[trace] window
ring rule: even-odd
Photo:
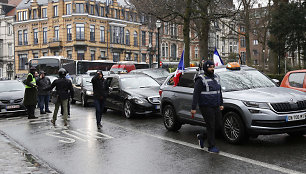
[[[57,26],[55,27],[54,28],[54,41],[59,41],[59,27]]]
[[[258,51],[257,50],[253,50],[253,55],[256,56],[258,55]]]
[[[33,9],[33,19],[37,19],[38,18],[37,13],[37,9]]]
[[[168,44],[167,43],[163,43],[162,46],[162,57],[168,57]]]
[[[219,49],[219,35],[217,35],[216,38],[216,43],[215,44],[217,49]]]
[[[131,53],[127,53],[125,59],[126,61],[130,61],[131,59]]]
[[[240,39],[240,46],[244,48],[245,46],[245,37],[243,35]]]
[[[289,85],[292,87],[303,88],[303,82],[305,77],[305,73],[291,73],[289,76],[288,81],[289,79]]]
[[[94,25],[90,25],[90,41],[95,41],[95,26]]]
[[[8,35],[12,35],[12,31],[13,27],[12,24],[8,23]]]
[[[118,18],[118,11],[119,10],[115,9],[114,18]]]
[[[39,58],[38,53],[33,53],[33,58]]]
[[[76,13],[84,13],[84,4],[80,3],[76,3]]]
[[[72,52],[73,51],[69,50],[67,52],[67,58],[72,59]]]
[[[100,16],[104,16],[105,15],[104,12],[104,7],[100,7]]]
[[[112,37],[111,39],[112,43],[120,44],[124,44],[124,28],[122,27],[116,26],[112,26],[111,29],[111,37]]]
[[[22,12],[18,12],[18,21],[22,21]]]
[[[70,4],[66,4],[66,15],[71,15],[71,4],[69,3]]]
[[[168,34],[168,29],[169,31],[168,24],[166,21],[164,24],[164,34]]]
[[[90,5],[90,14],[93,15],[94,15],[94,5]]]
[[[245,27],[244,26],[240,26],[240,30],[241,32],[245,32]]]
[[[9,45],[8,43],[8,56],[13,56],[13,50],[11,42]]]
[[[253,40],[253,45],[258,45],[258,40]]]
[[[126,30],[126,37],[125,35],[126,39],[126,45],[130,45],[130,35],[129,30]]]
[[[146,46],[146,32],[144,31],[142,31],[142,46]]]
[[[153,38],[153,33],[151,32],[149,32],[149,44],[154,45],[152,44]]]
[[[78,50],[77,53],[77,60],[84,60],[84,50]]]
[[[120,53],[118,53],[114,52],[113,55],[113,62],[117,62],[120,61]]]
[[[42,16],[43,18],[47,18],[47,8],[43,8],[42,11]]]
[[[90,51],[91,56],[91,60],[95,60],[95,51],[91,50],[93,51]]]
[[[71,29],[71,25],[69,25],[71,24],[67,25],[67,41],[72,41],[72,34]]]
[[[100,26],[100,42],[105,42],[105,30],[104,26]]]
[[[38,44],[38,29],[34,29],[33,31],[34,35],[34,44]]]
[[[25,70],[26,68],[25,64],[28,62],[27,58],[27,54],[20,54],[18,55],[19,59],[19,70]]]
[[[138,36],[136,31],[134,31],[134,46],[137,46],[138,44]]]
[[[176,59],[177,55],[176,57],[176,44],[172,44],[171,47],[171,57]]]
[[[245,64],[246,58],[246,53],[244,52],[242,52],[240,53],[241,57],[241,64]]]
[[[199,52],[199,51],[198,47],[195,47],[195,51],[194,49],[195,53],[195,57],[197,60]]]
[[[22,45],[22,30],[19,30],[18,33],[18,45]]]
[[[24,45],[28,45],[28,34],[27,30],[25,30],[23,31],[24,39],[23,37],[24,41]]]
[[[42,53],[44,57],[45,56],[48,56],[48,52],[47,51]]]
[[[100,51],[101,56],[99,57],[104,58],[105,58],[105,51]]]
[[[194,75],[196,74],[192,73],[186,73],[182,75],[181,75],[178,86],[192,88],[194,87]]]
[[[233,51],[233,45],[231,41],[229,44],[229,52],[232,53]]]
[[[85,40],[85,33],[84,24],[76,24],[76,40]]]
[[[58,15],[58,6],[56,5],[52,8],[54,8],[54,17],[57,17]]]
[[[136,53],[134,53],[134,61],[137,62],[138,62],[138,54]]]
[[[27,12],[28,11],[23,11],[23,20],[27,20],[28,19]]]
[[[43,28],[43,43],[46,44],[47,42],[47,28],[45,28],[47,27]]]
[[[141,62],[146,62],[146,54],[142,53],[144,54],[141,54],[142,58],[141,56]]]

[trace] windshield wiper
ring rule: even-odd
[[[141,86],[138,88],[149,88],[149,86]]]

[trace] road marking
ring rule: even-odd
[[[272,164],[267,163],[259,161],[244,157],[224,152],[221,151],[217,154],[214,155],[218,155],[233,159],[256,165],[259,166],[269,169],[277,171],[284,173],[293,174],[305,174],[305,173],[289,169]],[[107,121],[103,121],[106,122],[109,124],[117,126],[121,128],[136,132],[142,134],[156,138],[174,143],[186,146],[197,149],[202,150],[208,152],[208,150],[206,147],[202,149],[197,145],[182,141],[171,138],[151,134],[139,131],[140,130],[133,129],[126,127],[113,123]]]

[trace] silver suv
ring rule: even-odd
[[[242,66],[238,68],[232,69],[225,65],[215,68],[215,73],[219,75],[223,93],[224,109],[222,112],[222,132],[226,140],[231,143],[238,143],[250,136],[257,137],[258,135],[287,133],[290,135],[302,135],[306,133],[306,94],[302,92],[286,88],[279,87],[270,79],[255,69],[247,66]],[[192,118],[190,112],[192,103],[194,82],[194,78],[198,73],[197,69],[192,68],[187,70],[180,78],[179,86],[173,87],[173,75],[169,76],[160,87],[161,103],[161,113],[164,119],[164,124],[167,129],[173,131],[179,130],[183,124],[205,125],[205,122],[197,107],[197,114]]]

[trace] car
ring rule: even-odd
[[[280,86],[282,87],[289,88],[301,91],[306,92],[306,69],[302,69],[304,70],[298,70],[287,72],[282,81]]]
[[[131,71],[136,69],[135,65],[133,64],[127,63],[119,64],[121,63],[117,64],[116,64],[111,67],[110,72],[112,74],[128,73]]]
[[[121,111],[126,118],[130,118],[137,114],[159,113],[160,106],[159,95],[159,89],[160,85],[152,78],[145,75],[137,74],[122,74],[120,75],[115,75],[107,77],[106,79],[109,84],[109,90],[108,95],[106,99],[105,106],[106,109],[111,109]]]
[[[2,80],[4,81],[0,81],[0,115],[8,115],[8,114],[21,112],[22,113],[26,112],[26,109],[23,103],[25,88],[24,84],[21,81],[17,80]]]
[[[222,133],[228,142],[236,144],[241,143],[249,137],[256,137],[259,135],[287,133],[290,135],[301,135],[305,134],[306,128],[306,94],[302,92],[286,88],[277,87],[274,81],[255,69],[247,66],[243,65],[238,68],[233,69],[228,65],[219,66],[215,68],[215,72],[220,78],[220,82],[222,90],[224,110],[222,112],[222,120],[218,120],[222,123]],[[160,88],[161,111],[166,129],[173,131],[179,130],[183,124],[202,125],[206,125],[197,105],[197,113],[192,117],[190,112],[193,98],[194,78],[200,72],[195,68],[189,68],[180,78],[178,85],[174,87],[173,78],[174,75],[170,75]]]
[[[134,74],[144,74],[149,76],[156,80],[160,85],[161,85],[170,74],[167,70],[160,68],[151,68],[149,69],[139,69],[133,70],[129,73]]]
[[[92,85],[91,80],[93,77],[94,76],[84,75],[78,75],[73,79],[72,84],[74,91],[74,97],[71,102],[74,103],[77,101],[79,101],[81,102],[83,107],[87,107],[89,104],[94,102],[93,95],[93,89]]]
[[[86,73],[87,75],[92,76],[96,75],[96,74],[98,70],[88,70]],[[105,76],[109,76],[110,75],[110,71],[102,71],[104,77]]]

